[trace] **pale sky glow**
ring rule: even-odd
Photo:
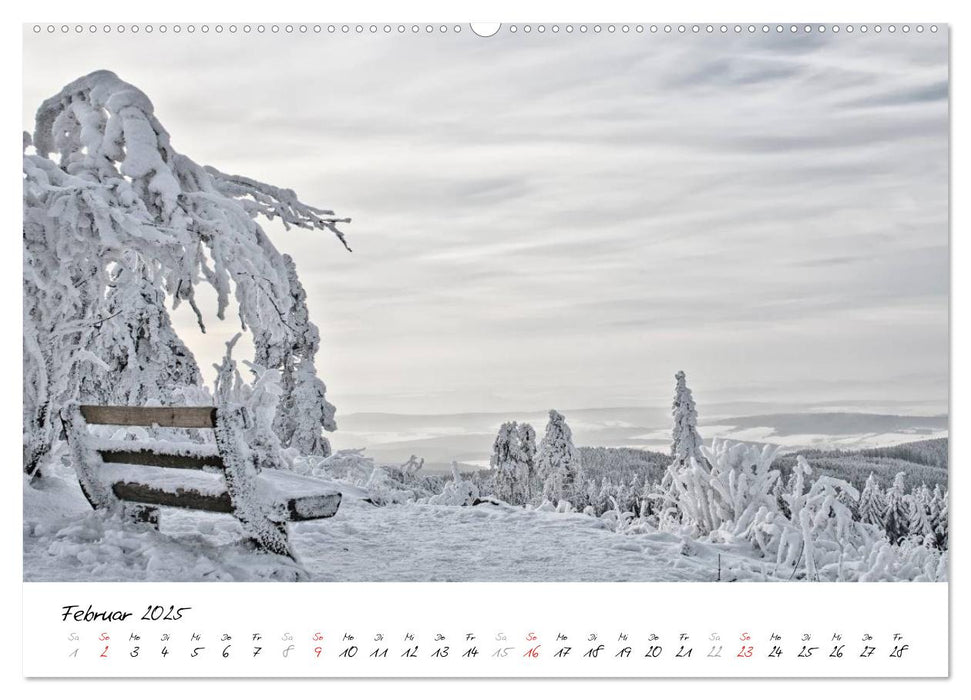
[[[278,247],[294,256],[324,341],[317,366],[339,411],[449,412],[668,405],[675,371],[683,368],[699,400],[897,406],[900,412],[945,413],[948,393],[948,62],[946,30],[936,35],[508,35],[292,35],[24,34],[24,129],[32,130],[34,109],[68,81],[97,69],[110,69],[148,94],[176,149],[198,162],[296,190],[304,201],[354,219],[345,229],[353,254],[328,235],[265,226]],[[178,312],[178,328],[205,367],[217,360],[236,323],[213,324],[207,337],[193,331],[191,314]]]

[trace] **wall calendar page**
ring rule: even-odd
[[[22,34],[23,670],[26,678],[629,678],[945,678],[949,676],[950,427],[949,24],[938,22],[111,22],[92,20],[25,21]]]

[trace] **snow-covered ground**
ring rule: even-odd
[[[332,519],[291,524],[292,541],[302,569],[278,557],[259,554],[240,544],[241,534],[233,517],[163,508],[160,532],[106,518],[92,512],[69,472],[45,478],[40,488],[24,484],[24,577],[33,581],[77,580],[116,581],[309,579],[327,581],[711,581],[717,579],[720,554],[722,580],[788,579],[790,570],[773,573],[773,564],[757,560],[749,547],[687,543],[668,533],[625,535],[612,532],[603,520],[584,515],[526,510],[509,506],[486,504],[470,507],[411,504],[376,507],[364,501],[360,491],[348,486],[339,513]]]

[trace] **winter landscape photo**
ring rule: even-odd
[[[947,581],[949,518],[949,92],[947,31],[874,32],[651,32],[646,25],[505,27],[492,37],[398,25],[298,32],[199,32],[169,24],[166,31],[37,32],[24,27],[23,122],[23,559],[25,581],[581,581],[788,582]]]

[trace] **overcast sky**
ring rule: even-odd
[[[900,412],[946,412],[948,371],[948,87],[946,34],[793,35],[507,34],[484,40],[473,35],[181,35],[36,35],[25,31],[24,128],[31,130],[36,105],[80,74],[108,68],[149,94],[175,148],[201,163],[295,189],[305,201],[354,218],[345,228],[353,254],[326,234],[266,227],[280,249],[294,255],[324,341],[317,366],[340,413],[367,410],[427,412],[664,405],[670,401],[675,371],[684,369],[699,401],[771,401],[789,404],[899,402]],[[204,365],[211,365],[235,327],[214,323],[207,338],[195,332],[191,316],[178,313],[177,326]]]

